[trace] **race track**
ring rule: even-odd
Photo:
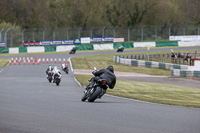
[[[42,64],[38,65],[16,65],[6,66],[0,74],[0,133],[103,133],[101,132],[108,133],[200,133],[200,109],[174,106],[150,103],[111,96],[107,95],[104,96],[100,99],[93,103],[81,102],[81,98],[83,94],[84,88],[80,87],[74,79],[73,73],[66,74],[62,73],[63,77],[60,86],[48,82],[46,78],[45,72],[48,65],[46,64]],[[80,53],[71,56],[76,56],[102,54],[115,53],[114,52],[102,52]],[[52,54],[51,57],[69,57],[69,54]],[[125,51],[128,52],[138,52],[143,50],[138,50],[136,51]],[[43,57],[47,57],[50,55],[39,55]]]

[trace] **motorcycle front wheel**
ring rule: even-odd
[[[82,102],[83,100],[83,102],[87,99],[86,94],[85,92],[83,96],[81,99]]]
[[[102,88],[98,87],[97,87],[93,94],[89,97],[88,102],[94,102],[102,92]]]

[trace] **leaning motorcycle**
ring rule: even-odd
[[[48,71],[48,76],[47,78],[48,80],[50,84],[52,80],[53,72],[52,71]]]
[[[106,92],[107,87],[108,89],[107,81],[105,79],[101,79],[95,82],[93,87],[88,89],[85,91],[84,90],[84,94],[81,100],[83,101],[88,100],[88,102],[93,102],[97,99],[102,97]],[[96,68],[94,68],[95,70],[96,72]]]
[[[67,74],[68,74],[68,70],[69,71],[67,66],[63,66],[65,67],[62,67],[62,70]]]
[[[75,54],[76,52],[76,48],[72,48],[69,53],[70,54]]]
[[[120,46],[117,50],[117,52],[123,52],[124,51],[124,47],[122,46]]]
[[[57,74],[55,74],[54,77],[54,82],[55,82],[58,87],[61,81],[61,76],[60,76]]]

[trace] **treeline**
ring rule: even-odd
[[[24,28],[67,28],[72,27],[113,26],[119,26],[152,25],[188,25],[200,25],[200,0],[0,0],[0,25],[6,23]]]

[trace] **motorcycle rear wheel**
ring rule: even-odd
[[[97,87],[94,93],[89,97],[88,102],[94,102],[102,92],[102,88],[98,87]]]

